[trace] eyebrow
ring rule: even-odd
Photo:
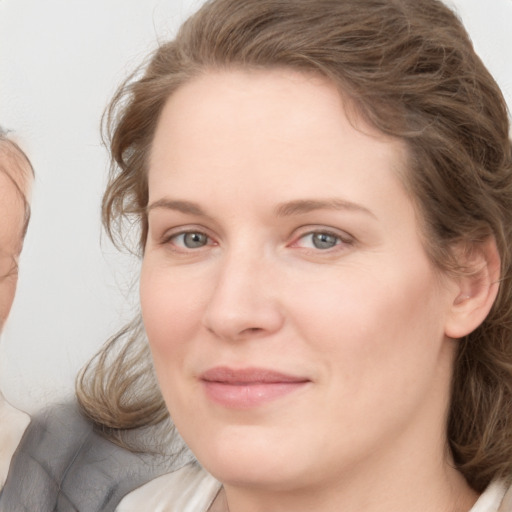
[[[187,201],[177,200],[173,200],[165,198],[162,198],[150,204],[146,207],[146,213],[149,213],[151,210],[159,208],[174,210],[179,211],[186,214],[190,214],[200,216],[206,216],[206,213],[195,203]]]
[[[279,217],[284,217],[303,214],[318,210],[340,210],[360,212],[371,216],[375,218],[375,215],[370,210],[363,206],[355,203],[337,198],[333,198],[324,200],[308,199],[295,200],[278,204],[274,210],[275,215]],[[167,198],[163,198],[153,202],[147,206],[146,211],[148,213],[154,209],[160,208],[178,211],[182,213],[200,216],[208,216],[204,210],[197,204],[193,202],[181,200],[172,200]]]
[[[311,199],[295,200],[279,204],[275,209],[276,216],[282,217],[303,214],[318,210],[341,210],[359,212],[375,217],[374,213],[364,206],[352,202],[337,198],[330,198],[332,199],[319,200]]]

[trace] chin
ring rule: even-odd
[[[256,487],[261,487],[271,490],[284,490],[296,487],[298,482],[302,481],[305,475],[311,475],[311,469],[304,454],[297,453],[297,444],[290,438],[287,443],[280,439],[276,439],[275,431],[269,436],[261,427],[251,426],[229,428],[220,436],[211,435],[202,437],[208,442],[194,442],[189,446],[202,466],[219,481],[226,485]]]
[[[283,461],[283,464],[278,463],[271,457],[268,459],[260,458],[256,461],[244,460],[246,461],[221,460],[211,461],[211,464],[202,464],[205,469],[224,485],[235,487],[257,488],[264,489],[268,491],[290,491],[296,488],[303,479],[299,477],[299,472],[290,473],[290,462]]]

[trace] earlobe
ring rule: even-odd
[[[470,250],[461,251],[459,255],[460,263],[467,270],[456,278],[457,286],[457,291],[453,301],[445,327],[445,335],[451,338],[461,338],[471,333],[483,322],[489,313],[496,298],[499,289],[500,267],[501,261],[494,237],[490,237],[484,242],[473,245]]]

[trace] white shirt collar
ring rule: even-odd
[[[25,413],[17,409],[7,402],[0,391],[0,489],[4,486],[12,457],[31,418]]]

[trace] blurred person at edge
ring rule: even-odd
[[[13,302],[16,289],[18,274],[18,260],[22,247],[30,216],[29,200],[31,184],[33,177],[33,169],[27,157],[15,141],[9,138],[6,132],[0,128],[0,333],[7,318]],[[4,486],[11,458],[29,422],[29,416],[10,405],[0,392],[0,489]]]
[[[135,454],[105,439],[93,429],[94,425],[77,410],[76,403],[52,405],[32,417],[10,405],[0,393],[0,512],[48,512],[76,510],[87,512],[113,510],[116,503],[126,494],[167,470],[166,459],[155,453]],[[0,132],[0,328],[5,323],[14,298],[18,273],[18,261],[30,216],[29,197],[34,174],[30,161],[22,150],[4,131]],[[24,498],[32,500],[24,505]]]

